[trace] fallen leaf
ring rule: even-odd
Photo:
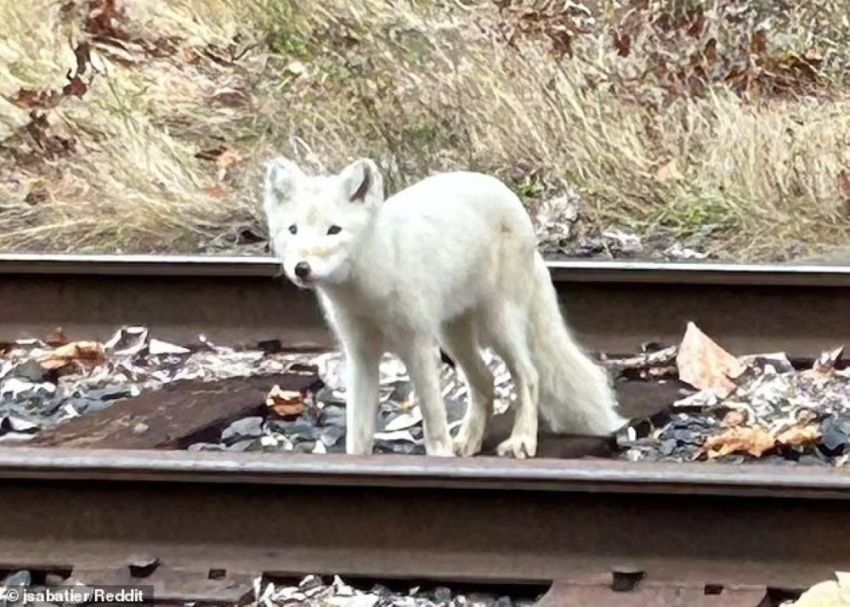
[[[416,438],[407,430],[397,430],[399,431],[387,432],[377,432],[373,435],[376,440],[391,441],[398,441],[414,443],[418,442]]]
[[[91,62],[91,48],[89,42],[84,41],[80,43],[74,48],[74,52],[76,63],[76,70],[75,74],[78,76],[86,73],[88,64]]]
[[[31,111],[29,115],[31,120],[23,127],[32,138],[36,145],[50,156],[61,155],[75,151],[75,140],[49,134],[50,126],[45,114],[41,114],[36,111]]]
[[[699,38],[704,31],[706,19],[704,11],[701,6],[698,5],[696,13],[693,17],[690,24],[687,29],[687,34],[694,38]]]
[[[800,446],[813,445],[818,443],[822,436],[820,429],[817,425],[809,425],[805,426],[794,426],[780,433],[776,437],[777,443],[787,446]]]
[[[149,331],[146,327],[140,326],[131,326],[118,329],[115,333],[108,341],[104,343],[104,349],[112,354],[120,356],[130,355],[134,355],[140,352],[146,347],[149,335]]]
[[[199,159],[204,160],[211,161],[215,161],[230,148],[225,145],[218,145],[220,146],[199,151],[194,156]]]
[[[706,454],[709,460],[734,453],[747,453],[756,457],[760,457],[775,446],[777,440],[760,426],[748,427],[735,426],[718,435],[709,437],[697,455]]]
[[[657,171],[655,177],[656,181],[663,183],[680,180],[684,178],[684,176],[681,172],[678,166],[678,162],[676,158],[672,158],[672,159],[660,167]]]
[[[706,44],[704,48],[703,54],[707,63],[711,65],[718,61],[717,42],[716,38],[711,38]]]
[[[223,180],[228,170],[234,165],[243,160],[243,156],[235,149],[227,145],[221,145],[213,148],[202,150],[195,154],[195,157],[203,160],[214,161],[218,169],[218,176],[219,180]]]
[[[850,202],[850,171],[844,169],[839,173],[837,177],[837,181],[839,193],[842,199],[846,201]]]
[[[164,355],[178,355],[187,354],[192,352],[187,348],[153,338],[149,340],[148,349],[148,353],[153,356]]]
[[[731,427],[740,426],[744,424],[747,420],[747,416],[742,412],[738,410],[731,410],[723,417],[722,424],[727,427]]]
[[[797,422],[802,425],[807,425],[812,423],[816,421],[818,416],[815,412],[810,409],[801,409],[797,415]]]
[[[79,76],[74,76],[69,79],[68,84],[64,86],[62,92],[64,96],[74,96],[80,98],[88,91],[88,87]]]
[[[241,90],[230,88],[224,88],[218,90],[210,96],[210,100],[214,102],[225,106],[234,107],[244,105],[248,98],[245,92]]]
[[[802,375],[819,383],[821,383],[832,377],[836,370],[835,367],[840,358],[843,353],[843,346],[840,346],[830,351],[822,352],[820,356],[814,361],[812,368],[802,372]]]
[[[767,30],[761,29],[754,32],[751,43],[751,53],[759,55],[764,54],[767,49]]]
[[[17,95],[9,100],[18,107],[25,109],[48,109],[56,106],[60,99],[59,94],[55,91],[37,91],[30,89],[20,89]]]
[[[561,59],[565,56],[572,58],[573,56],[572,44],[573,38],[567,30],[563,29],[553,29],[546,32],[551,42],[551,48],[550,52],[556,59]]]
[[[273,410],[275,414],[281,417],[286,418],[298,417],[304,412],[304,402],[303,395],[297,391],[285,390],[281,389],[278,385],[274,385],[267,396],[266,401],[266,405]]]
[[[53,347],[62,346],[71,343],[71,341],[64,332],[64,331],[61,327],[57,327],[46,336],[45,343]]]
[[[99,342],[87,341],[79,341],[65,344],[56,348],[38,361],[44,369],[61,373],[76,371],[81,365],[94,366],[105,362],[106,358],[103,346]]]
[[[736,387],[735,383],[731,380],[741,375],[745,369],[744,365],[735,357],[722,348],[698,328],[693,322],[689,322],[676,359],[679,377],[683,381],[700,390],[710,389],[716,392],[721,398],[729,395]]]
[[[48,190],[42,188],[38,188],[40,189],[31,190],[26,196],[24,200],[27,204],[34,206],[40,204],[42,204],[48,201],[50,197]]]
[[[402,413],[387,423],[384,429],[384,432],[393,432],[410,428],[415,426],[422,421],[422,415],[421,410],[417,407],[413,408],[411,413]]]
[[[243,157],[236,150],[229,148],[219,155],[216,160],[216,164],[218,168],[218,178],[221,182],[225,179],[228,170],[234,165],[241,161]]]
[[[631,49],[631,36],[628,34],[622,34],[615,30],[611,32],[613,45],[617,51],[618,56],[625,57],[629,56]]]
[[[185,63],[192,65],[197,63],[200,59],[200,55],[194,50],[190,48],[184,48],[181,53],[182,58]]]
[[[213,198],[223,200],[229,197],[232,191],[226,186],[222,184],[216,184],[218,185],[202,188],[201,192]]]
[[[117,0],[91,0],[89,4],[90,11],[85,23],[85,30],[96,39],[127,39],[128,35],[123,31],[118,28],[118,18],[123,16],[117,6]]]

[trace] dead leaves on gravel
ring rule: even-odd
[[[758,458],[775,449],[814,446],[822,439],[822,431],[811,413],[799,415],[794,423],[769,429],[759,424],[757,420],[748,419],[742,412],[734,409],[727,413],[723,420],[724,429],[721,433],[708,437],[700,450],[696,453],[695,458],[705,457],[710,460],[733,454],[747,454]],[[720,400],[729,396],[737,389],[736,379],[740,378],[747,368],[742,359],[728,352],[699,329],[693,322],[689,322],[678,350],[677,363],[679,379],[700,390],[713,392]],[[821,354],[810,370],[804,371],[802,375],[822,384],[835,374],[835,366],[843,351],[842,347]]]
[[[774,435],[758,425],[748,426],[733,426],[719,435],[708,437],[702,449],[698,452],[698,456],[706,456],[709,460],[736,453],[744,453],[757,457],[761,457],[767,452],[779,447],[805,446],[817,444],[822,435],[819,427],[814,424],[802,426],[793,426]]]
[[[279,385],[274,385],[267,396],[266,401],[266,406],[270,408],[277,416],[287,419],[298,418],[304,411],[305,407],[303,395],[299,391],[287,390],[282,390]]]
[[[736,384],[731,380],[740,376],[745,369],[744,365],[734,356],[721,347],[698,328],[693,322],[689,322],[677,356],[677,365],[680,379],[700,390],[711,389],[720,397],[725,397],[735,390]]]

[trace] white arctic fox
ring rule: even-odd
[[[615,412],[615,401],[606,372],[583,353],[564,324],[547,268],[537,249],[532,223],[517,196],[496,178],[467,171],[432,175],[384,201],[382,176],[373,160],[358,159],[337,175],[311,176],[283,157],[268,162],[265,181],[264,202],[272,246],[290,280],[302,288],[315,288],[326,315],[344,349],[348,367],[346,452],[353,455],[372,452],[378,401],[378,363],[385,350],[398,354],[406,365],[422,408],[426,451],[429,455],[473,455],[480,451],[486,424],[493,408],[494,381],[478,350],[490,346],[508,364],[519,398],[511,436],[497,447],[498,454],[524,458],[536,455],[539,412],[554,432],[596,435],[610,434],[627,422]],[[464,373],[470,399],[456,438],[451,440],[441,395],[438,344],[455,359]]]

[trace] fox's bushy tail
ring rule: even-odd
[[[617,414],[615,395],[607,372],[584,352],[575,341],[562,316],[550,275],[541,256],[535,252],[534,273],[534,294],[531,304],[529,343],[532,358],[538,374],[540,414],[552,432],[585,435],[605,435],[614,432],[626,424],[628,420]]]

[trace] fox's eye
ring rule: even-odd
[[[291,224],[288,229],[291,234],[297,234],[297,227],[295,224]]]
[[[341,227],[336,225],[333,225],[328,229],[327,234],[329,235],[333,235],[337,234],[341,232]]]

